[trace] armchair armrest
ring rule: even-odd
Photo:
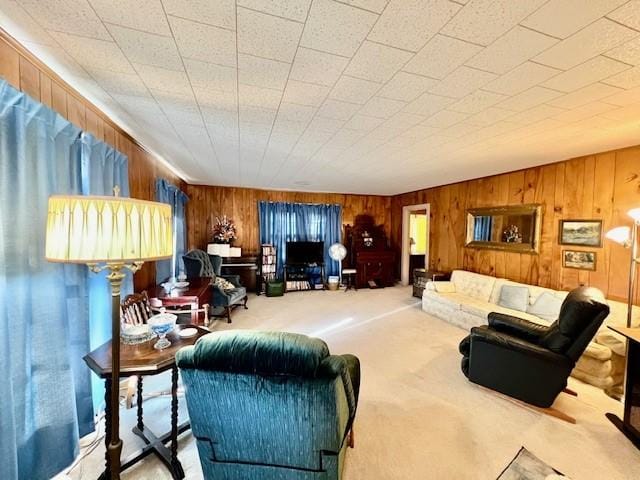
[[[235,287],[239,287],[243,286],[240,281],[240,276],[236,274],[230,274],[228,275],[218,275],[222,278],[228,281],[234,285]]]
[[[547,332],[548,327],[513,316],[496,312],[491,312],[488,317],[488,324],[493,330],[511,335],[525,340],[532,343],[538,343],[540,337]]]
[[[544,362],[561,366],[566,366],[570,369],[573,367],[572,362],[568,357],[559,354],[526,340],[507,333],[499,332],[493,330],[486,326],[471,328],[471,354],[473,357],[473,347],[476,342],[506,349]]]

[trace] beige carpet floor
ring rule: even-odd
[[[518,406],[468,382],[460,371],[457,344],[467,334],[463,330],[425,314],[407,286],[378,290],[360,290],[356,292],[294,292],[280,298],[251,297],[248,311],[236,311],[232,326],[217,321],[213,330],[233,328],[280,330],[303,333],[324,338],[333,353],[354,353],[360,358],[362,366],[362,386],[356,425],[356,448],[347,452],[344,480],[405,479],[441,479],[472,480],[495,479],[523,445],[543,461],[574,479],[640,479],[640,452],[603,416],[607,410],[622,414],[622,405],[595,388],[570,378],[569,386],[580,394],[577,398],[561,394],[555,405],[577,419],[577,425],[572,425]],[[181,436],[179,454],[188,480],[203,478],[193,436],[188,432]],[[95,479],[103,467],[104,448],[101,443],[68,474],[73,479]],[[168,429],[169,397],[161,396],[145,400],[148,424],[157,431]],[[169,474],[157,458],[152,456],[123,474],[122,479],[169,479]],[[125,444],[123,457],[140,448],[141,441],[129,432],[135,421],[135,410],[123,410],[121,430]],[[161,390],[169,385],[168,376],[159,376],[148,381],[146,391]],[[186,416],[186,405],[181,398],[181,415]]]

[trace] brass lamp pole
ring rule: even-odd
[[[86,264],[95,274],[107,269],[107,278],[110,284],[112,303],[112,362],[110,408],[112,413],[107,453],[111,479],[120,479],[120,456],[122,448],[122,441],[119,436],[119,382],[120,360],[120,298],[122,283],[125,277],[125,270],[138,271],[145,261],[169,258],[173,253],[172,213],[170,205],[166,204],[135,199],[118,197],[119,190],[116,186],[113,197],[93,196],[53,196],[49,198],[46,238],[46,259],[53,262]]]

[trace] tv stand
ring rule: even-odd
[[[320,280],[323,291],[325,288],[325,275],[324,264],[284,264],[284,278],[285,292],[302,291],[316,290],[315,285],[311,283],[311,279],[316,276],[310,270],[320,268]]]

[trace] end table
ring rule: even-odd
[[[428,270],[423,268],[416,268],[413,272],[413,297],[421,298],[427,282],[432,281],[446,281],[450,279],[451,273],[432,270]]]
[[[194,344],[197,339],[209,333],[206,329],[192,325],[176,325],[175,329],[167,335],[172,345],[162,350],[153,349],[155,338],[144,343],[135,345],[120,344],[120,377],[126,377],[134,375],[139,376],[137,388],[137,424],[131,430],[146,443],[142,451],[121,462],[121,472],[154,452],[170,471],[174,480],[184,479],[184,471],[177,457],[177,439],[179,434],[189,429],[190,425],[188,421],[178,426],[178,400],[177,396],[178,380],[178,371],[175,361],[175,353],[182,347]],[[158,437],[143,423],[142,376],[157,374],[168,370],[172,371],[171,431]],[[111,340],[85,356],[84,360],[92,371],[105,380],[105,389],[106,409],[105,416],[106,428],[105,443],[108,447],[110,441],[110,428],[112,416],[109,400],[112,388],[120,388],[111,384]],[[194,337],[181,338],[178,333],[181,329],[195,327],[198,331]],[[100,478],[111,479],[109,455],[106,455],[105,470]],[[165,444],[171,440],[170,450]]]

